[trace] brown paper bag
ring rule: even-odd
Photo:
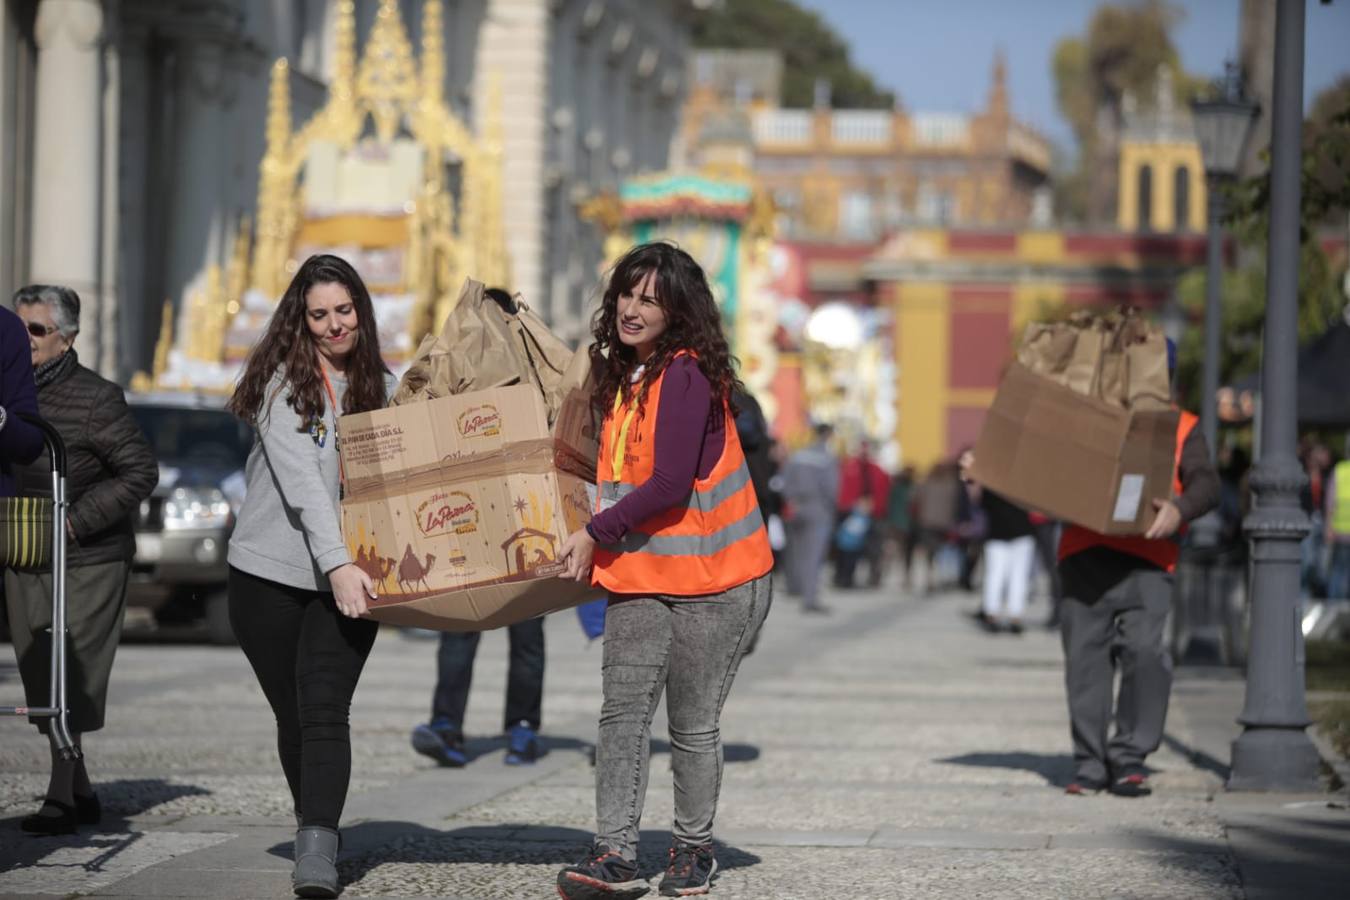
[[[1171,408],[1170,378],[1167,366],[1166,338],[1161,332],[1155,331],[1149,334],[1144,341],[1128,345],[1126,350],[1129,372],[1128,392],[1125,404],[1131,409],[1148,410],[1163,410]]]
[[[1161,410],[1170,407],[1170,387],[1167,369],[1165,336],[1131,307],[1102,315],[1079,311],[1063,322],[1029,324],[1018,352],[1018,361],[1031,371],[1077,392],[1123,408]]]
[[[437,335],[426,335],[390,401],[391,406],[519,383],[534,384],[543,395],[551,424],[561,405],[564,391],[563,376],[573,358],[573,349],[552,333],[518,296],[516,315],[508,314],[484,292],[484,284],[467,278],[457,303]]]

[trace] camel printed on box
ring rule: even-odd
[[[430,587],[426,579],[434,564],[435,558],[433,554],[427,553],[424,562],[420,561],[414,552],[410,542],[399,564],[398,573],[398,585],[402,593],[410,593],[409,585],[415,588],[420,584],[424,588],[429,591]]]
[[[382,591],[387,590],[387,580],[393,569],[396,561],[390,557],[379,557],[376,547],[372,546],[368,555],[365,546],[360,546],[355,559],[355,565],[369,576],[378,589]]]

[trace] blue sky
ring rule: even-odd
[[[1070,150],[1071,136],[1055,105],[1051,63],[1054,45],[1063,37],[1083,34],[1099,0],[796,0],[821,15],[850,43],[853,61],[870,73],[885,87],[896,92],[907,110],[969,112],[980,109],[987,94],[995,48],[1003,48],[1008,62],[1009,93],[1015,114]],[[1182,0],[1186,18],[1173,34],[1187,72],[1222,74],[1224,59],[1236,58],[1241,0]],[[1336,0],[1329,6],[1307,0],[1305,104],[1319,91],[1350,70],[1350,0]]]

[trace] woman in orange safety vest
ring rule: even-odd
[[[675,793],[673,840],[659,893],[672,897],[707,892],[717,866],[711,842],[722,769],[719,717],[741,658],[763,622],[771,603],[771,550],[734,423],[730,395],[739,386],[717,306],[704,272],[687,253],[665,242],[635,246],[616,265],[593,323],[592,366],[597,376],[593,401],[604,417],[597,468],[597,503],[590,525],[568,537],[561,551],[568,577],[589,581],[608,590],[603,657],[603,699],[596,753],[597,833],[590,853],[558,874],[558,889],[564,899],[639,896],[649,888],[636,866],[639,825],[646,791],[651,721],[663,691],[666,695]]]

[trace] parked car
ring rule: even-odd
[[[142,503],[135,520],[136,544],[128,596],[128,606],[150,608],[157,627],[171,631],[187,626],[203,629],[213,643],[234,643],[226,599],[227,547],[244,492],[243,468],[252,442],[252,430],[224,409],[224,398],[191,393],[129,394],[129,407],[154,448],[160,467],[160,481],[152,496]]]

